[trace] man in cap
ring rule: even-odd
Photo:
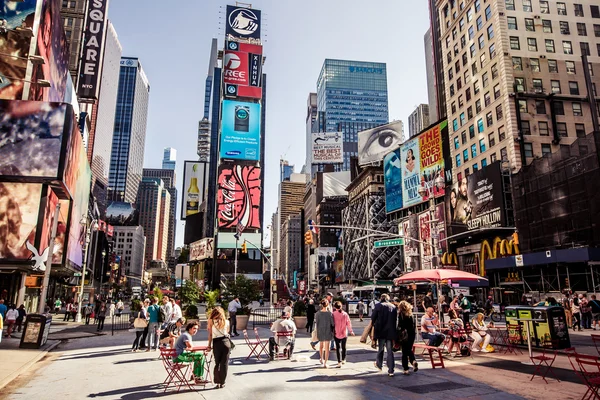
[[[297,329],[295,323],[290,319],[290,314],[284,311],[281,316],[281,318],[275,321],[272,325],[271,330],[275,335],[269,339],[269,357],[272,362],[275,358],[275,352],[279,353],[279,346],[284,346],[284,357],[290,358],[294,348],[295,336]]]

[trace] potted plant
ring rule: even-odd
[[[204,292],[204,297],[206,310],[206,314],[207,320],[210,316],[210,314],[215,307],[216,307],[217,301],[219,297],[219,291],[220,290],[216,289],[215,290],[209,291]]]
[[[296,301],[293,307],[293,319],[297,329],[302,329],[306,328],[307,322],[307,309],[306,305],[304,301],[298,300],[300,301]]]
[[[237,330],[243,330],[247,328],[249,317],[252,311],[251,307],[249,306],[253,300],[257,299],[260,295],[260,290],[256,281],[249,279],[242,275],[239,274],[235,282],[228,282],[227,286],[228,288],[224,296],[227,301],[227,303],[237,297],[240,301],[242,308],[237,311],[236,319]]]

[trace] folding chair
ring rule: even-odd
[[[522,342],[521,326],[517,324],[507,324],[507,330],[505,354],[513,353],[517,356],[517,350],[522,355],[522,351],[516,346]]]
[[[260,350],[261,342],[256,340],[250,340],[248,336],[247,330],[243,330],[243,333],[244,339],[250,350],[250,352],[246,359],[247,360],[252,356],[254,355],[259,361],[260,359]]]
[[[258,340],[261,344],[261,348],[260,351],[261,355],[262,353],[266,354],[267,357],[269,357],[268,350],[268,346],[269,340],[267,339],[261,339],[258,333],[258,328],[255,327],[254,330],[255,335],[257,342]]]
[[[583,399],[593,398],[596,399],[600,399],[599,389],[600,391],[600,361],[597,356],[592,356],[575,353],[575,358],[579,368],[580,375],[588,389]],[[589,393],[588,397],[585,396]]]
[[[277,332],[276,335],[276,342],[279,343],[279,339],[285,337],[290,338],[293,340],[294,337],[293,332]],[[275,355],[276,358],[285,358],[289,359],[291,356],[289,350],[286,355],[285,352],[281,352],[281,353],[277,351]],[[289,345],[289,344],[285,346],[284,347],[284,351]]]
[[[165,393],[171,385],[177,387],[177,392],[180,392],[181,387],[186,386],[191,390],[195,390],[191,385],[189,380],[186,378],[188,375],[190,367],[189,363],[177,363],[172,360],[177,356],[177,354],[175,349],[166,349],[160,348],[161,355],[161,359],[166,372],[167,372],[167,376],[163,383],[165,386]]]
[[[591,334],[591,337],[594,344],[599,355],[600,355],[600,335],[596,334]]]
[[[552,366],[557,356],[557,351],[553,349],[557,347],[559,341],[556,340],[552,341],[543,343],[543,351],[541,355],[531,356],[530,359],[536,368],[530,380],[531,382],[536,375],[541,376],[543,380],[547,383],[546,376],[549,372],[559,383],[561,381],[557,378],[552,369]],[[551,357],[549,353],[553,355]]]
[[[585,379],[580,370],[576,359],[579,354],[576,351],[574,347],[565,349],[568,359],[573,370],[580,380],[587,388],[587,390],[582,398],[582,399],[586,399],[589,397],[590,391],[589,387],[588,387]]]

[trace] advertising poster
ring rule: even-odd
[[[334,263],[337,259],[337,249],[334,247],[320,247],[316,249],[317,256],[318,274],[325,274],[330,271],[334,268]],[[342,263],[343,266],[343,260]]]
[[[418,218],[419,224],[419,237],[421,249],[421,254],[423,255],[422,264],[423,269],[430,269],[431,267],[432,248],[429,244],[431,243],[431,223],[430,225],[431,217],[429,211],[419,214]]]
[[[106,11],[108,0],[96,0],[89,2],[88,11],[85,22],[86,24],[82,47],[82,59],[80,65],[79,77],[77,94],[79,98],[97,99],[99,86],[101,54],[103,54],[104,40],[105,37],[104,32],[106,24]]]
[[[397,149],[386,155],[383,162],[384,166],[385,205],[386,209],[386,213],[390,213],[399,210],[403,208],[402,181],[400,155],[400,149]]]
[[[139,212],[131,203],[121,202],[111,202],[108,206],[106,212],[106,223],[113,226],[139,226]]]
[[[220,157],[223,159],[232,159],[256,161],[260,160],[260,133],[261,109],[260,104],[230,100],[223,100],[222,113],[220,143]]]
[[[249,39],[260,40],[261,34],[261,11],[253,9],[237,7],[232,5],[228,5],[226,11],[226,37],[231,37],[241,39]]]
[[[33,29],[37,0],[25,0],[23,1],[3,2],[0,8],[0,52],[11,55],[0,57],[0,99],[14,100],[22,98],[26,76],[26,72],[31,41],[33,37]]]
[[[343,163],[343,147],[342,132],[328,132],[326,133],[313,133],[312,156],[312,163],[316,164]]]
[[[233,164],[221,164],[218,175],[217,210],[218,227],[222,228],[235,229],[239,222],[244,228],[261,229],[260,218],[261,178],[260,180],[261,169],[253,166],[244,166]]]
[[[344,282],[344,278],[343,271],[344,261],[342,260],[335,260],[333,264],[334,265],[335,275],[335,283],[339,283]]]
[[[327,172],[322,174],[323,184],[323,195],[322,193],[323,198],[341,197],[349,195],[346,189],[351,183],[351,176],[350,171],[342,171],[338,172]]]
[[[204,200],[205,200],[207,188],[207,174],[208,172],[207,163],[192,161],[184,161],[184,169],[182,194],[181,220],[186,220],[187,216],[196,214],[200,212],[200,207]]]
[[[503,204],[503,194],[501,170],[499,162],[495,162],[482,169],[477,171],[453,185],[451,190],[446,194],[447,218],[449,223],[451,235],[482,228],[506,226],[505,214]]]
[[[44,219],[40,234],[40,239],[38,248],[41,254],[48,248],[54,219],[56,216],[56,206],[60,201],[61,207],[58,216],[58,222],[54,245],[52,264],[62,264],[64,251],[66,242],[67,228],[67,218],[69,210],[69,200],[59,200],[52,188],[48,186],[46,195],[42,200],[42,204],[45,204],[44,209]]]
[[[421,182],[433,185],[434,197],[439,197],[445,195],[445,184],[439,186],[435,185],[435,180],[440,177],[444,178],[444,168],[445,164],[443,155],[441,130],[441,123],[424,132],[418,136],[419,144],[420,170],[421,178]],[[429,196],[427,191],[424,196],[421,197],[421,201],[427,201]]]
[[[214,243],[214,238],[205,238],[190,244],[190,255],[189,257],[190,261],[198,261],[213,257]]]
[[[230,97],[244,97],[258,99],[262,99],[262,46],[257,44],[242,43],[234,41],[227,41],[223,62],[224,73],[223,78],[225,86],[225,96]]]
[[[13,100],[0,100],[0,138],[0,175],[38,177],[57,177],[62,144],[62,140],[67,110],[67,104]]]
[[[436,248],[438,251],[438,255],[440,255],[447,251],[446,231],[445,216],[445,203],[440,203],[435,206],[435,214],[434,218],[435,222],[434,227],[432,234],[434,239],[436,242]]]
[[[14,183],[0,183],[0,258],[8,260],[24,260],[29,259],[32,254],[25,243],[29,242],[29,246],[33,246],[35,242],[39,211],[42,194],[42,184]]]
[[[383,160],[384,156],[397,147],[404,141],[404,130],[402,121],[397,121],[392,123],[375,128],[362,131],[358,133],[358,152],[359,164],[362,165],[377,163],[378,164]]]
[[[419,139],[418,137],[405,142],[400,149],[400,156],[402,180],[402,187],[403,207],[408,207],[422,202],[421,196],[419,195],[418,190],[421,185],[420,166]]]

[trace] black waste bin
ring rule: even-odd
[[[36,349],[41,347],[46,344],[52,320],[52,316],[49,314],[28,314],[25,323],[20,343],[20,348]]]

